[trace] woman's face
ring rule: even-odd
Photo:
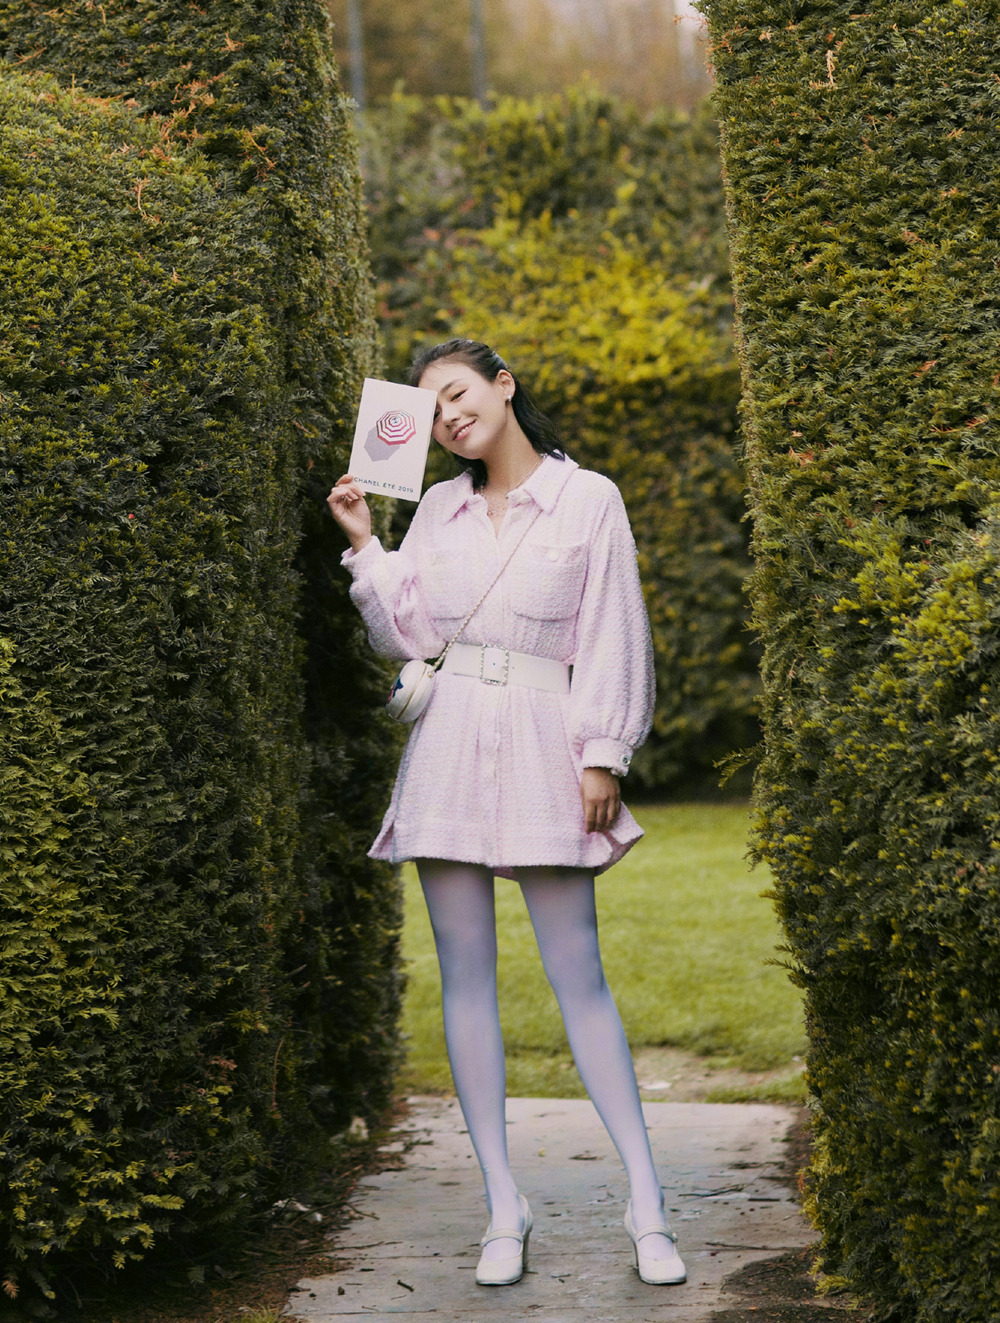
[[[505,433],[510,415],[507,400],[513,396],[514,382],[510,373],[502,370],[494,381],[489,381],[474,369],[459,360],[437,360],[425,370],[419,381],[420,387],[435,391],[438,396],[432,435],[442,446],[464,460],[487,459]]]

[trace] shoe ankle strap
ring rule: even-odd
[[[514,1229],[497,1229],[488,1231],[481,1240],[480,1244],[484,1247],[489,1243],[496,1240],[507,1238],[523,1242],[526,1233],[522,1230]]]
[[[635,1228],[631,1231],[635,1241],[637,1242],[644,1237],[651,1234],[660,1234],[665,1236],[673,1242],[677,1243],[677,1235],[665,1222],[646,1224],[646,1226],[639,1228]]]

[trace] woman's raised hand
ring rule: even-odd
[[[327,499],[327,504],[334,519],[341,527],[351,543],[352,550],[356,553],[362,550],[372,538],[370,513],[365,500],[363,490],[354,481],[350,475],[344,475],[338,481],[331,491]]]

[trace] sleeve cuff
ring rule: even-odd
[[[341,564],[353,575],[359,574],[370,568],[374,562],[384,552],[379,539],[373,536],[370,542],[359,552],[355,553],[350,546],[342,553]]]
[[[582,761],[584,767],[598,767],[606,769],[618,776],[625,776],[631,763],[633,749],[630,745],[611,738],[593,738],[586,741],[583,748]]]

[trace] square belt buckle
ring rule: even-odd
[[[481,654],[481,665],[480,678],[484,683],[496,685],[504,685],[508,682],[509,662],[509,650],[503,647],[491,646],[483,646]]]

